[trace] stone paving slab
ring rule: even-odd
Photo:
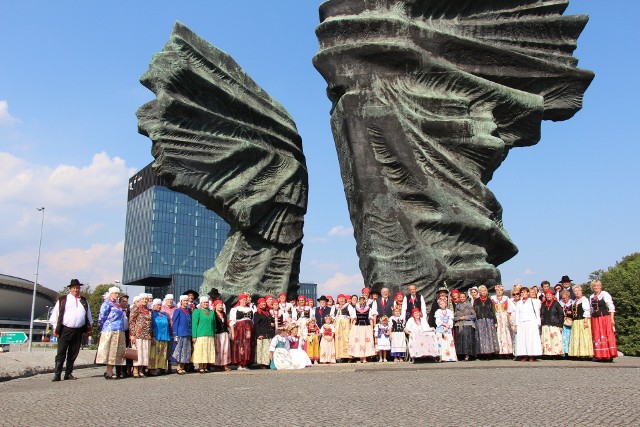
[[[640,426],[640,358],[624,357],[609,363],[562,361],[544,361],[529,363],[501,360],[449,363],[387,364],[347,364],[314,367],[296,371],[249,370],[240,372],[176,375],[140,379],[106,380],[102,377],[103,367],[76,370],[77,381],[51,382],[51,373],[0,383],[0,426],[96,425],[133,426],[187,424],[286,426],[324,425],[357,427],[366,426]]]
[[[0,354],[0,382],[14,379],[27,377],[40,374],[53,372],[56,349],[37,349],[30,353],[26,351],[12,351]],[[81,350],[75,364],[75,368],[81,368],[95,366],[94,362],[96,354],[96,350]]]

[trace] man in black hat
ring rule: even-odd
[[[561,284],[563,289],[561,290],[565,290],[569,291],[571,300],[575,300],[575,295],[571,286],[572,282],[568,275],[563,275],[560,281]]]
[[[92,325],[93,321],[88,303],[86,299],[80,295],[80,291],[82,284],[76,279],[72,279],[69,286],[69,294],[65,296],[60,297],[53,308],[49,322],[53,329],[54,336],[58,338],[58,346],[55,361],[55,372],[52,381],[56,382],[61,380],[61,376],[64,363],[66,358],[66,364],[64,380],[75,380],[76,378],[72,375],[74,364],[79,352],[84,334],[91,335]]]
[[[331,310],[327,305],[327,298],[323,295],[317,299],[319,305],[315,310],[314,308],[315,314],[316,324],[320,329],[325,323],[325,317],[329,315]]]
[[[192,311],[196,308],[196,304],[197,305],[195,301],[198,301],[199,297],[199,293],[194,290],[190,289],[186,291],[181,295],[185,295],[189,297],[189,307],[190,307]]]

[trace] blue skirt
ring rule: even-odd
[[[177,341],[174,339],[175,346],[172,353],[172,361],[175,361],[175,363],[191,363],[192,345],[192,340],[190,336],[185,337],[177,337]]]

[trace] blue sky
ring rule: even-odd
[[[318,47],[315,35],[320,0],[237,0],[230,1],[51,2],[47,1],[3,2],[0,6],[0,171],[0,272],[32,280],[35,274],[41,216],[36,207],[46,206],[39,283],[56,290],[64,287],[72,276],[94,285],[121,279],[128,176],[151,161],[150,141],[137,133],[135,111],[153,95],[138,82],[151,57],[167,42],[173,23],[179,19],[206,40],[230,54],[254,80],[291,113],[301,134],[310,177],[310,193],[300,280],[318,283],[321,294],[358,290],[362,283],[329,121],[330,104],[325,95],[325,83],[310,62]],[[590,14],[590,21],[579,40],[576,53],[581,67],[593,70],[597,76],[585,95],[584,107],[571,121],[543,124],[541,141],[535,146],[513,150],[488,184],[504,208],[504,225],[521,252],[499,268],[507,289],[514,283],[536,284],[545,279],[556,281],[565,273],[577,282],[586,281],[590,272],[613,265],[626,255],[640,250],[638,163],[640,147],[636,126],[640,93],[635,77],[640,61],[635,53],[640,31],[635,20],[640,8],[637,2],[626,0],[614,7],[601,0],[573,0],[567,14]]]

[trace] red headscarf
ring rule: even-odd
[[[238,301],[235,306],[240,306],[240,302],[243,300],[245,300],[249,297],[245,294],[243,293],[238,296]]]
[[[266,308],[266,310],[263,310],[260,306],[261,303],[264,302],[266,303],[266,298],[259,298],[257,302],[257,312],[263,315],[268,316],[269,316],[269,307]]]

